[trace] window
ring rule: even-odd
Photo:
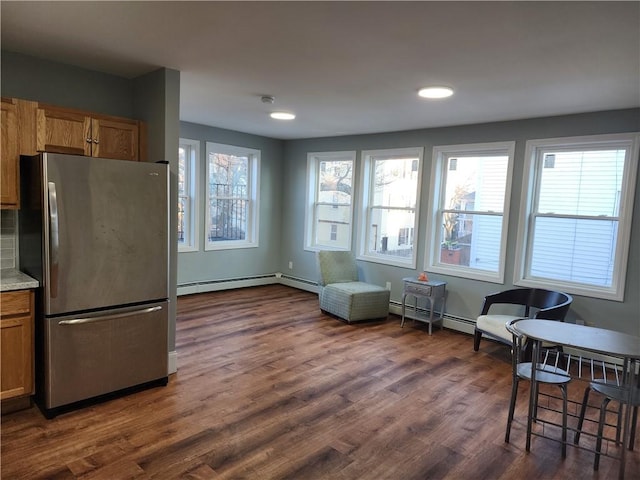
[[[355,152],[327,152],[323,153],[309,153],[307,157],[307,204],[305,222],[305,249],[310,250],[328,249],[345,250],[351,250],[353,180],[353,172],[355,160]]]
[[[619,301],[623,300],[637,168],[639,133],[527,141],[525,157],[524,185],[521,204],[521,224],[518,233],[516,258],[521,259],[516,265],[513,282],[518,285],[540,287]]]
[[[207,142],[207,188],[206,237],[206,250],[258,247],[258,193],[260,151],[251,149]]]
[[[425,270],[493,282],[502,283],[504,279],[504,272],[511,179],[514,153],[514,142],[443,146],[434,147],[433,153],[431,213],[427,225],[429,239],[425,259]]]
[[[416,264],[413,233],[417,221],[423,148],[408,148],[402,149],[371,151],[363,151],[362,178],[363,192],[361,218],[359,258],[386,264],[414,268]]]
[[[196,140],[182,139],[182,137],[179,141],[178,172],[178,248],[179,252],[198,251],[198,245],[197,234],[198,228],[197,221],[198,217],[197,212],[197,188],[198,168],[200,160],[200,142]]]

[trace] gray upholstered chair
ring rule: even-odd
[[[343,251],[318,251],[317,260],[319,272],[319,298],[320,308],[323,312],[331,314],[345,320],[349,323],[358,321],[375,319],[387,317],[389,310],[390,292],[383,287],[359,281],[355,259],[351,252]]]
[[[563,321],[572,303],[572,297],[565,293],[535,288],[518,288],[491,294],[485,297],[480,315],[477,319],[474,335],[474,350],[478,351],[481,339],[483,334],[493,339],[512,346],[512,334],[506,329],[506,323],[517,318],[531,318]],[[518,311],[507,314],[490,312],[491,307],[501,305],[518,306]]]

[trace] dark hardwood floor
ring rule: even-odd
[[[511,382],[509,348],[484,340],[480,352],[473,352],[471,336],[444,329],[429,336],[423,324],[400,326],[400,318],[392,316],[385,322],[350,325],[320,313],[315,294],[277,285],[181,297],[178,301],[177,345],[178,370],[166,387],[157,387],[46,420],[36,407],[4,416],[1,425],[1,475],[3,479],[125,479],[129,478],[252,479],[493,479],[616,479],[619,462],[612,458],[602,458],[599,472],[592,471],[593,453],[569,446],[566,459],[562,459],[558,442],[534,437],[530,454],[524,451],[527,382],[522,383],[510,444],[503,442]],[[640,447],[626,458],[627,479],[640,479]],[[580,398],[583,392],[575,388],[572,397]],[[618,448],[611,444],[608,452],[615,454]]]

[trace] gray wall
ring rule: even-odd
[[[32,57],[2,50],[0,59],[1,71],[1,90],[2,96],[22,98],[65,107],[82,109],[110,115],[134,118],[134,84],[131,80]]]
[[[134,106],[134,117],[145,122],[148,136],[148,161],[168,161],[170,174],[169,209],[170,228],[169,283],[169,351],[175,351],[176,307],[177,290],[176,286],[177,272],[177,178],[178,164],[180,72],[168,69],[159,69],[134,80],[135,87]]]
[[[389,280],[392,284],[391,300],[400,302],[403,277],[417,275],[424,266],[425,233],[433,148],[438,145],[463,144],[503,141],[516,141],[515,164],[513,175],[505,276],[505,285],[443,275],[431,275],[448,281],[447,313],[467,319],[475,319],[481,307],[482,299],[486,294],[512,287],[516,239],[523,172],[525,141],[531,139],[640,131],[640,109],[614,111],[505,122],[367,135],[287,141],[285,147],[282,241],[280,271],[303,279],[316,280],[315,254],[303,249],[304,239],[305,192],[307,152],[358,150],[356,172],[360,171],[360,154],[362,150],[421,146],[425,147],[419,225],[417,236],[418,270],[387,266],[368,262],[358,262],[359,268],[367,281],[383,285]],[[636,194],[635,200],[629,262],[624,303],[575,296],[570,317],[581,318],[588,324],[640,335],[640,207],[640,194]],[[294,269],[288,270],[288,261],[293,261]],[[637,193],[640,175],[636,184]]]
[[[204,251],[203,243],[204,239],[200,238],[200,250],[196,252],[179,252],[178,273],[178,284],[183,285],[191,283],[244,278],[259,275],[275,273],[279,271],[281,262],[283,165],[283,141],[212,127],[185,122],[181,122],[180,137],[200,141],[200,172],[199,185],[201,202],[199,206],[200,230],[204,231],[205,201],[204,197],[206,178],[206,141],[261,150],[260,177],[259,246],[255,248],[246,248],[234,250]]]
[[[36,101],[112,115],[138,119],[146,122],[148,129],[148,161],[165,160],[170,161],[171,179],[171,220],[170,285],[169,351],[175,350],[175,310],[177,266],[176,227],[177,219],[177,161],[179,126],[179,102],[180,72],[167,69],[159,69],[146,75],[131,80],[10,52],[1,51],[1,95]]]

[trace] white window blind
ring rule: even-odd
[[[532,276],[609,287],[613,284],[613,273],[619,221],[618,216],[626,150],[622,149],[607,149],[568,151],[540,149],[538,163],[539,183],[533,216],[532,249],[530,272]]]

